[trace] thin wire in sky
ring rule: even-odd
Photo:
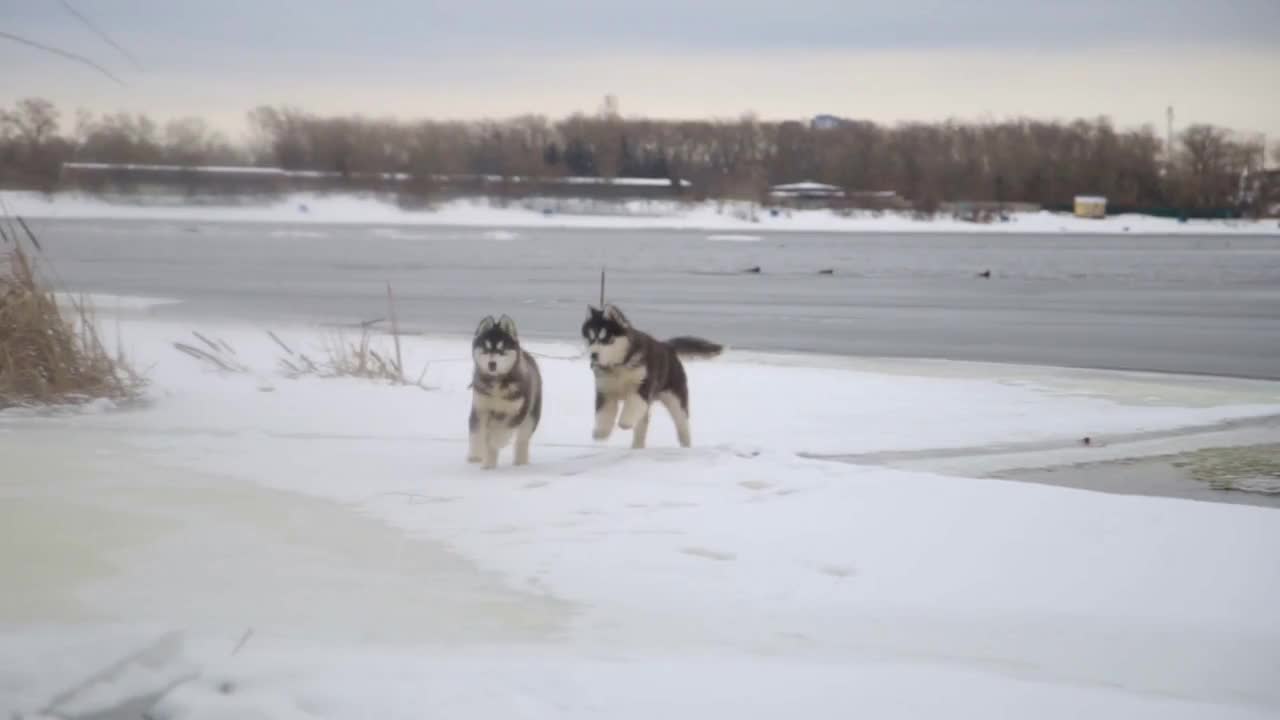
[[[0,30],[0,37],[24,45],[57,55],[88,66],[94,69],[122,86],[127,87],[126,83],[103,66],[82,55],[51,46]]]
[[[142,66],[134,55],[113,39],[95,23],[79,11],[67,0],[59,0],[65,10],[79,20],[82,24],[106,43],[114,48],[131,62],[137,70],[142,70]]]

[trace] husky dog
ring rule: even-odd
[[[662,342],[633,327],[617,306],[606,305],[603,310],[590,306],[581,333],[588,347],[596,388],[595,403],[596,411],[593,438],[599,441],[608,438],[615,423],[624,430],[633,428],[632,448],[639,449],[645,447],[651,404],[656,400],[663,404],[674,421],[680,446],[688,448],[691,444],[687,377],[680,358],[711,358],[721,353],[722,346],[697,337],[678,337]]]
[[[515,322],[504,314],[498,321],[491,316],[483,318],[475,332],[472,349],[474,368],[472,384],[473,394],[469,421],[470,439],[468,462],[480,462],[485,469],[496,468],[499,452],[510,443],[514,435],[515,449],[514,465],[523,465],[529,463],[529,445],[540,419],[542,404],[542,382],[539,369],[534,358],[520,347]]]

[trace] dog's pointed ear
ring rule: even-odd
[[[611,304],[605,306],[604,314],[606,319],[610,320],[625,328],[629,328],[630,324],[626,317],[621,310]]]
[[[602,311],[599,309],[589,304],[587,307],[587,320],[598,317],[602,316]]]
[[[478,325],[475,332],[475,336],[477,337],[495,326],[496,322],[492,316],[486,316]]]
[[[505,314],[498,319],[498,327],[505,333],[510,336],[513,340],[518,339],[516,324],[514,320]]]

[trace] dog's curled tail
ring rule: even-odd
[[[714,358],[723,352],[724,346],[698,337],[682,336],[669,339],[667,343],[681,358]]]

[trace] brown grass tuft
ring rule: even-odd
[[[219,339],[215,342],[199,332],[193,330],[192,335],[199,340],[199,344],[176,342],[172,343],[175,349],[202,362],[222,372],[235,373],[247,373],[251,370],[242,363],[237,360],[234,348],[223,340]]]
[[[398,385],[410,385],[430,389],[422,382],[428,369],[425,365],[417,381],[411,380],[406,376],[400,357],[399,339],[396,335],[392,352],[380,352],[373,347],[373,334],[370,324],[362,326],[358,341],[349,341],[341,334],[327,342],[325,348],[326,360],[316,374],[327,377],[354,377],[382,381]]]
[[[392,350],[380,352],[373,347],[373,326],[382,320],[361,323],[361,333],[358,342],[351,342],[340,333],[325,344],[325,360],[318,364],[304,354],[296,352],[273,333],[268,334],[286,352],[286,356],[280,359],[281,368],[291,377],[310,375],[322,377],[354,377],[386,382],[397,385],[415,386],[425,390],[432,389],[423,382],[430,365],[425,365],[417,380],[409,380],[404,371],[399,327],[393,290],[389,282],[386,287],[390,328],[393,344]]]
[[[73,300],[71,317],[65,316],[52,291],[42,287],[31,258],[18,246],[6,253],[0,266],[0,407],[27,406],[78,403],[101,398],[123,400],[136,398],[145,383],[120,352],[113,354],[105,348],[98,333],[91,309],[83,301]]]

